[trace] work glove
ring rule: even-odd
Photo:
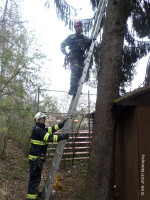
[[[68,139],[69,138],[69,134],[67,133],[63,134],[62,135],[62,140]]]
[[[67,119],[66,119],[62,122],[58,124],[60,125],[58,125],[60,129],[63,127]]]
[[[62,123],[63,127],[64,125],[67,120],[66,118]]]
[[[66,52],[65,54],[68,58],[69,57],[69,53]]]

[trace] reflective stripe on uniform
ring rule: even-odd
[[[43,140],[46,142],[47,142],[48,138],[50,134],[50,133],[47,132],[45,135]]]
[[[31,139],[30,142],[31,143],[37,145],[47,145],[48,143],[44,141],[36,140]]]
[[[78,67],[82,69],[83,69],[83,67],[77,64],[74,65]]]
[[[48,133],[52,134],[52,127],[48,127]]]
[[[33,161],[37,159],[39,156],[34,156],[29,154],[29,160],[33,160]],[[44,157],[39,157],[42,159],[44,159]]]
[[[70,38],[75,38],[77,36],[75,35],[74,35]]]
[[[65,41],[61,42],[67,45],[67,43]]]
[[[55,130],[59,130],[59,129],[58,125],[55,125]]]
[[[27,194],[27,199],[37,199],[38,195],[39,194]]]
[[[57,142],[58,140],[58,135],[53,135],[53,142]]]
[[[76,76],[71,76],[71,78],[75,78],[79,80]]]

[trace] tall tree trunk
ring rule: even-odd
[[[111,112],[111,102],[119,96],[119,89],[121,73],[122,58],[125,27],[126,25],[126,16],[125,9],[124,0],[109,0],[106,17],[104,29],[102,46],[101,51],[99,80],[98,84],[96,108],[94,120],[92,147],[90,157],[90,163],[87,183],[88,195],[87,199],[94,200],[113,200],[114,170],[114,160],[115,132],[114,130],[115,120]]]

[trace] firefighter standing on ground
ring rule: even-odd
[[[56,126],[46,128],[45,125],[45,119],[46,115],[44,113],[38,112],[35,116],[34,118],[36,123],[34,127],[33,128],[31,136],[31,146],[29,156],[30,173],[27,198],[29,200],[33,199],[36,200],[38,199],[38,189],[41,179],[41,174],[44,161],[47,150],[48,142],[58,142],[62,140],[64,140],[68,138],[68,134],[56,135],[54,135],[52,134],[63,127],[66,120],[65,120],[57,125],[54,125]]]
[[[69,57],[71,72],[70,86],[69,95],[76,95],[77,90],[78,86],[78,83],[82,74],[84,61],[85,57],[84,58],[85,50],[90,46],[91,42],[92,41],[82,34],[82,23],[79,19],[78,21],[76,21],[74,25],[75,31],[77,33],[69,35],[61,44],[61,50],[63,54]],[[71,52],[67,53],[65,47],[68,46],[69,46],[70,51]]]

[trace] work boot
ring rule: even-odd
[[[41,198],[42,196],[42,191],[39,191],[38,193],[38,197]]]
[[[77,90],[74,90],[70,89],[68,93],[70,95],[71,95],[75,96],[77,92]]]

